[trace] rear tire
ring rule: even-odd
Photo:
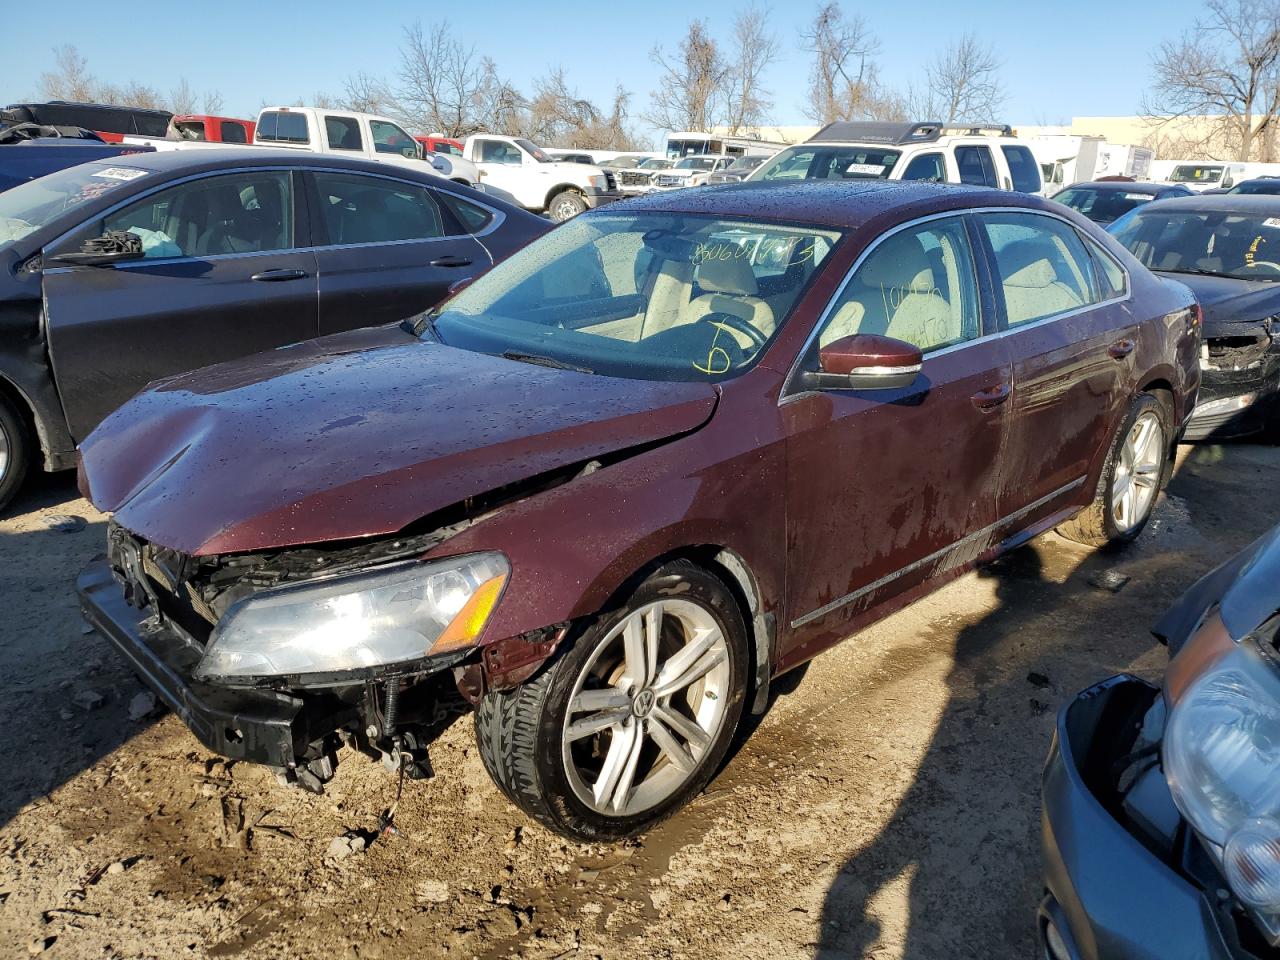
[[[548,204],[548,215],[553,222],[560,223],[572,218],[584,212],[588,209],[586,201],[582,194],[574,189],[566,189],[556,194]]]
[[[1091,546],[1129,543],[1137,538],[1149,520],[1160,492],[1168,480],[1170,462],[1171,414],[1165,402],[1157,395],[1142,393],[1133,400],[1110,445],[1093,501],[1083,511],[1057,527],[1057,533],[1069,539]]]
[[[30,467],[32,446],[30,432],[20,411],[8,397],[0,394],[0,512],[6,508],[20,489]]]
[[[672,814],[702,790],[721,765],[742,716],[750,662],[745,623],[731,592],[716,576],[684,560],[666,564],[643,582],[622,608],[600,616],[534,678],[513,690],[491,692],[481,701],[475,716],[477,741],[484,766],[503,793],[530,816],[565,837],[584,842],[610,841],[643,833]]]

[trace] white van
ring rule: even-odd
[[[826,125],[807,142],[784,149],[746,178],[750,182],[813,179],[880,179],[964,183],[1042,195],[1044,190],[1039,165],[1028,143],[1015,137],[1009,126],[975,127],[925,123],[839,121]]]

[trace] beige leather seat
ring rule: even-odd
[[[701,262],[697,267],[696,282],[704,292],[689,302],[683,314],[682,323],[691,323],[713,314],[727,314],[740,318],[758,330],[763,338],[769,338],[777,326],[774,312],[760,296],[758,284],[748,257],[727,259],[712,259]],[[726,328],[745,349],[756,345],[743,333]]]
[[[838,338],[858,333],[882,334],[911,343],[925,350],[959,339],[962,333],[959,308],[954,309],[940,293],[932,264],[918,237],[910,233],[894,235],[884,242],[859,269],[850,286],[849,300],[840,307],[820,338],[822,346]]]
[[[1064,260],[1064,256],[1052,245],[1032,240],[1011,243],[1000,254],[999,259],[1002,271],[1012,268],[1003,281],[1004,292],[1009,324],[1014,325],[1078,308],[1085,303],[1079,291],[1058,276],[1053,263]]]

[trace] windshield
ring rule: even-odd
[[[751,180],[848,179],[884,179],[888,177],[901,155],[900,151],[870,146],[823,146],[804,144],[783,151],[752,174]]]
[[[801,293],[842,235],[828,230],[694,216],[643,212],[594,215],[568,221],[480,277],[432,315],[435,334],[450,346],[537,363],[635,379],[671,381],[715,381],[731,378],[753,363],[785,322]]]
[[[1152,195],[1136,191],[1110,190],[1072,187],[1062,191],[1052,198],[1056,201],[1076,210],[1095,222],[1104,223],[1111,223],[1138,206],[1154,199]]]
[[[1221,180],[1224,168],[1220,166],[1180,165],[1174,169],[1169,178],[1171,182],[1184,183],[1216,183]]]
[[[744,156],[736,157],[730,164],[727,169],[738,171],[743,170],[751,170],[763,163],[766,158],[762,156]]]
[[[553,158],[548,155],[539,147],[527,139],[522,138],[518,138],[513,141],[537,161],[541,163],[553,162]]]
[[[1280,218],[1259,213],[1244,214],[1221,211],[1168,210],[1162,204],[1138,209],[1109,228],[1113,235],[1150,269],[1179,273],[1218,275],[1240,279],[1273,281],[1280,280]]]
[[[147,171],[106,162],[98,162],[77,165],[19,185],[0,194],[0,250],[52,222],[66,212],[101,196],[132,180],[147,176]]]
[[[637,167],[648,170],[660,170],[670,168],[673,162],[667,159],[653,158],[648,158],[639,163]]]
[[[1273,178],[1242,182],[1227,192],[1231,194],[1266,195],[1280,194],[1280,178]]]
[[[681,160],[674,165],[674,169],[691,170],[709,170],[714,166],[714,161],[710,159],[704,158],[689,157]]]

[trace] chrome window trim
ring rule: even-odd
[[[40,247],[41,251],[59,244],[94,220],[105,219],[124,208],[145,200],[164,190],[198,180],[241,173],[268,172],[305,173],[309,171],[340,173],[384,179],[433,190],[433,185],[385,173],[314,165],[297,166],[282,164],[254,165],[194,173],[153,185],[149,189],[126,198],[69,228]],[[335,244],[294,246],[273,250],[223,254],[200,257],[172,257],[123,262],[114,266],[117,269],[147,265],[197,261],[203,262],[284,253],[298,253],[396,244],[432,242],[470,237],[476,239],[490,235],[506,220],[506,213],[482,201],[466,196],[465,201],[487,210],[493,216],[488,225],[479,232],[411,240],[375,242],[356,244]],[[43,268],[42,274],[57,275],[78,268],[69,265]]]
[[[790,622],[790,628],[795,629],[805,625],[857,600],[922,567],[941,559],[950,553],[994,532],[1001,527],[1035,510],[1085,483],[1087,477],[1082,476],[1043,496],[1035,501],[956,541],[936,551],[847,594],[809,612]]]
[[[900,224],[881,234],[859,255],[827,302],[812,330],[796,354],[784,379],[777,406],[820,391],[793,389],[802,360],[833,315],[833,311],[854,276],[869,255],[888,238],[903,230],[948,217],[961,217],[986,213],[1023,213],[1051,218],[1080,233],[1079,228],[1069,219],[1053,211],[1014,206],[965,208],[926,215]],[[1129,271],[1115,257],[1111,257],[1121,269],[1125,282],[1124,294],[1045,317],[924,352],[923,362],[975,345],[987,343],[1006,336],[1053,322],[1068,319],[1086,311],[1127,301],[1133,299]],[[979,251],[971,251],[976,266]],[[1099,244],[1095,244],[1106,253],[1112,255]],[[1089,238],[1081,236],[1082,243]]]

